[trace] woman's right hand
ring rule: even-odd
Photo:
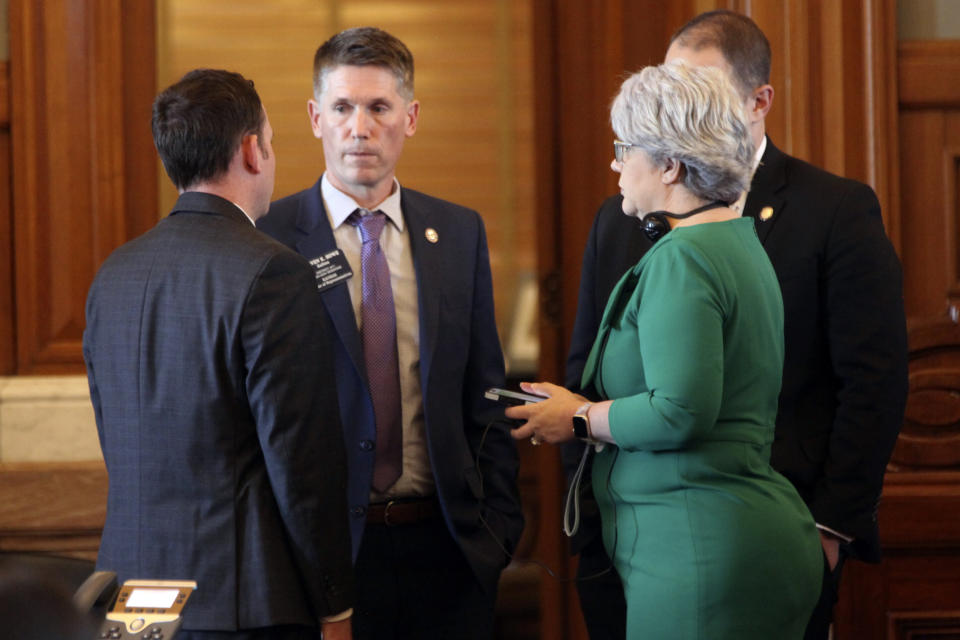
[[[525,423],[516,429],[511,430],[511,435],[518,440],[529,438],[537,444],[544,442],[556,444],[568,441],[573,439],[572,421],[577,409],[587,402],[586,398],[572,392],[561,386],[546,382],[532,383],[523,382],[520,386],[523,391],[546,398],[541,402],[506,408],[505,417],[525,421]]]

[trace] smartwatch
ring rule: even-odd
[[[592,434],[590,427],[588,412],[593,403],[587,402],[577,409],[572,419],[574,436],[579,439],[584,440],[592,440]]]

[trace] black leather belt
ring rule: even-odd
[[[439,504],[435,498],[423,498],[421,499],[403,499],[393,500],[383,503],[372,503],[368,505],[366,520],[367,524],[394,526],[410,524],[431,520],[439,516],[440,512]]]

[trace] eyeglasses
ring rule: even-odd
[[[628,149],[638,146],[636,145],[618,140],[614,140],[614,151],[615,161],[618,163],[622,163],[626,152]]]

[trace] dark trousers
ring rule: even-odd
[[[829,632],[833,617],[833,610],[838,599],[840,578],[846,555],[847,554],[841,544],[838,564],[831,573],[825,554],[824,562],[823,582],[820,597],[812,614],[804,636],[804,640],[828,640]]]
[[[358,640],[443,639],[464,639],[491,640],[493,633],[493,614],[496,595],[483,590],[440,516],[425,522],[395,526],[367,524],[355,568],[357,588],[357,601],[352,622],[354,638]]]
[[[172,640],[320,640],[320,632],[315,628],[296,625],[283,625],[281,626],[267,627],[235,631],[191,631],[181,630],[174,636]]]
[[[581,607],[590,639],[595,640],[624,640],[626,633],[626,606],[622,583],[603,546],[601,537],[598,535],[584,547],[580,554],[576,582]]]

